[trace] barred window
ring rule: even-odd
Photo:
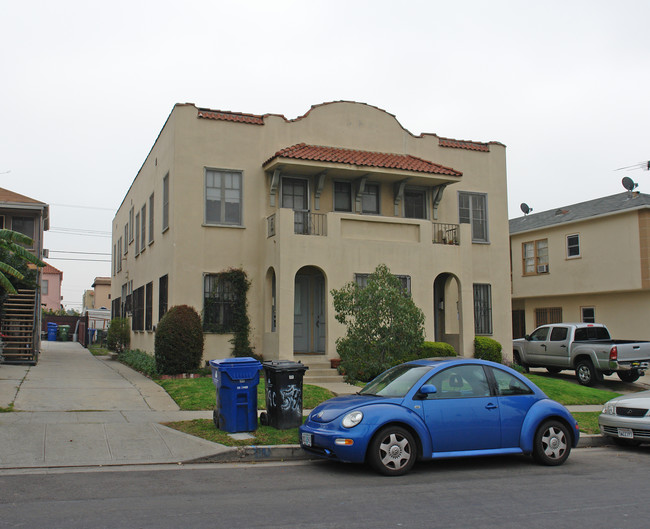
[[[537,327],[543,325],[557,323],[561,323],[563,318],[562,313],[562,307],[553,307],[551,308],[539,308],[535,309],[535,326]]]
[[[237,294],[231,281],[224,278],[222,274],[206,274],[204,277],[204,300],[203,323],[204,330],[209,332],[228,333],[234,331],[234,310],[237,300]]]
[[[159,278],[159,307],[158,322],[162,319],[164,315],[167,311],[168,305],[168,275],[165,275]]]
[[[153,282],[149,282],[146,286],[145,291],[145,330],[152,330],[152,319],[153,309],[152,305],[153,299]]]
[[[491,284],[473,284],[475,334],[480,335],[489,335],[493,334],[492,321]]]

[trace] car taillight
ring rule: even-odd
[[[617,348],[618,347],[614,346],[610,349],[609,357],[610,361],[616,361],[617,359]]]

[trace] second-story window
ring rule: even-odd
[[[35,219],[32,217],[12,217],[12,230],[23,234],[29,237],[34,241],[35,237],[34,231],[35,229]],[[29,248],[32,249],[33,245]]]
[[[334,182],[334,211],[351,212],[352,210],[352,187],[350,182]]]
[[[168,172],[163,179],[163,185],[162,208],[162,230],[163,232],[169,228],[169,211],[170,199],[169,176]]]
[[[478,193],[459,192],[458,196],[459,202],[459,223],[467,223],[471,224],[472,230],[472,242],[489,242],[488,235],[487,206],[487,195]]]
[[[205,223],[212,225],[241,225],[242,199],[242,173],[237,171],[215,170],[206,170],[205,177]]]
[[[523,275],[531,275],[544,274],[549,272],[548,238],[540,240],[522,243],[523,269]]]
[[[577,258],[581,256],[580,247],[580,238],[578,234],[570,234],[572,235],[567,235],[566,239],[567,243],[567,258],[571,259],[572,258]]]
[[[366,214],[380,214],[380,188],[379,184],[366,184],[362,198],[362,212]]]
[[[427,214],[426,201],[426,193],[424,190],[412,189],[406,189],[404,195],[404,215],[406,218],[425,219]]]

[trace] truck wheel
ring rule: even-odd
[[[516,365],[520,366],[523,370],[524,372],[528,373],[529,371],[529,367],[521,361],[521,359],[520,355],[518,351],[514,351],[513,354],[513,363]]]
[[[599,374],[594,367],[590,359],[583,359],[579,360],[575,367],[576,376],[580,384],[586,386],[590,386],[594,385],[597,381],[602,381],[602,374]]]
[[[640,375],[639,371],[637,370],[632,370],[628,371],[621,371],[617,372],[618,377],[624,382],[629,383],[635,382],[635,381],[639,379]]]
[[[542,424],[538,429],[535,435],[533,449],[533,458],[540,464],[551,466],[555,466],[563,464],[569,456],[571,449],[571,437],[568,429],[562,422],[551,420]]]

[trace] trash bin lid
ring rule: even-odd
[[[251,357],[238,357],[219,360],[211,360],[209,364],[219,372],[227,375],[232,379],[247,379],[254,378],[262,367],[262,363]]]
[[[304,371],[310,368],[299,362],[292,361],[288,360],[279,360],[277,361],[265,361],[263,364],[264,368],[274,371],[297,371],[301,370]]]

